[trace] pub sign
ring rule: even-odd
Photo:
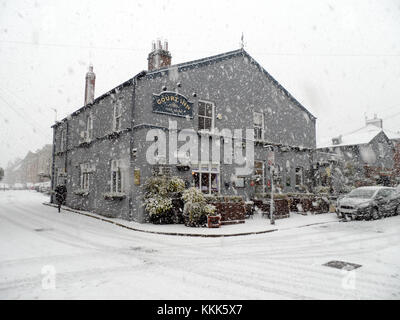
[[[153,94],[153,112],[167,114],[175,116],[184,117],[188,117],[193,118],[193,103],[187,100],[187,98],[179,93],[166,91],[159,94]]]

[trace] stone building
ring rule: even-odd
[[[5,177],[4,182],[12,185],[16,183],[21,184],[34,184],[34,183],[50,181],[51,172],[52,154],[52,145],[47,143],[43,148],[39,149],[34,152],[29,151],[26,156],[22,159],[7,167],[5,171]]]
[[[146,215],[142,203],[144,192],[144,182],[153,175],[164,174],[181,177],[187,185],[197,187],[207,194],[240,195],[249,200],[256,192],[268,192],[271,187],[271,167],[268,162],[273,160],[274,183],[283,192],[305,190],[312,185],[312,154],[316,146],[315,117],[303,106],[243,49],[233,51],[193,61],[172,65],[167,42],[163,45],[159,42],[148,56],[149,71],[143,71],[106,93],[96,98],[53,126],[53,187],[59,183],[66,183],[68,192],[67,206],[92,211],[103,215],[144,222]],[[247,165],[251,156],[250,172],[239,170],[237,150],[242,150],[242,159]],[[243,131],[242,137],[231,138],[227,132],[234,132],[235,128]],[[246,153],[249,141],[254,147],[254,156]],[[166,154],[153,147],[166,145]],[[175,140],[180,151],[171,151]],[[182,153],[181,149],[185,144],[191,151]],[[246,135],[245,129],[249,129],[255,137]],[[154,136],[154,132],[160,132],[161,140]],[[221,155],[218,160],[213,159],[215,154]],[[193,146],[192,141],[197,141],[199,145]]]

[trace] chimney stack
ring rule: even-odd
[[[164,45],[162,45],[161,39],[157,39],[157,42],[152,41],[152,52],[149,53],[148,58],[148,71],[150,71],[170,66],[172,57],[169,51],[168,50],[168,44],[167,40],[164,41]]]
[[[90,63],[88,72],[86,73],[85,92],[85,96],[84,105],[86,105],[93,102],[94,100],[95,81],[96,77],[94,72],[93,71],[93,65],[91,64]]]
[[[366,117],[366,125],[372,124],[373,125],[378,127],[382,129],[383,127],[383,120],[379,118],[377,118],[377,114],[374,114],[374,118],[369,120]]]

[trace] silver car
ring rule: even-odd
[[[339,218],[347,220],[347,218],[354,219],[378,219],[382,217],[387,210],[388,200],[391,195],[395,193],[395,189],[390,187],[374,186],[369,187],[362,187],[354,189],[344,197],[338,200],[336,212]]]

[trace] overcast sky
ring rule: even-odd
[[[384,128],[394,131],[400,131],[400,0],[321,1],[250,1],[204,1],[100,1],[70,0],[66,1],[40,0],[34,1],[0,0],[0,167],[16,157],[24,157],[29,150],[34,151],[53,140],[51,127],[56,116],[52,108],[57,108],[57,119],[62,119],[83,105],[84,95],[84,79],[89,63],[93,63],[96,76],[95,98],[147,68],[147,57],[153,40],[160,38],[168,40],[173,64],[179,63],[238,49],[242,32],[244,33],[245,49],[280,83],[317,118],[317,140],[352,131],[364,125],[366,116],[372,117],[375,113],[383,119]]]

